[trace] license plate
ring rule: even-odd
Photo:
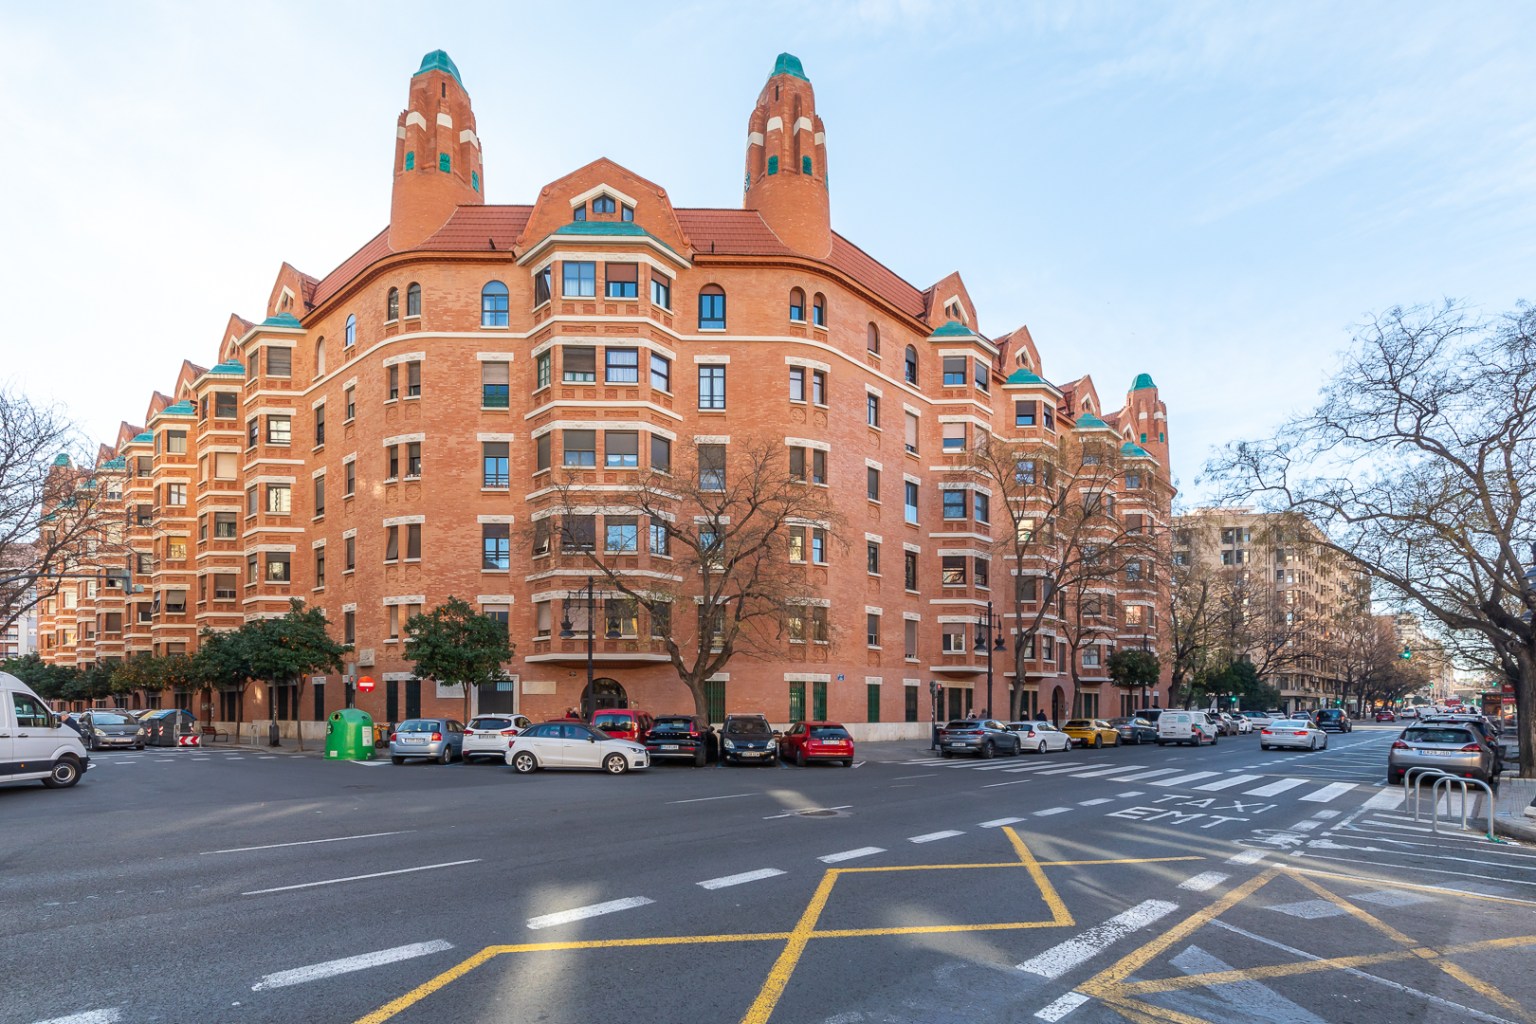
[[[951,742],[947,745],[951,747],[963,747],[967,745],[966,743],[958,741],[954,741],[956,742]]]
[[[1416,753],[1422,755],[1440,757],[1447,757],[1454,756],[1460,752],[1437,750],[1417,750]]]
[[[679,744],[661,744],[660,749],[664,751],[674,751],[679,749]]]
[[[400,741],[406,744],[422,744],[426,742],[425,737],[405,737]]]

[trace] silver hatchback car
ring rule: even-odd
[[[424,759],[446,764],[462,756],[464,726],[456,720],[421,718],[402,721],[389,736],[389,744],[392,764],[401,765],[408,759]]]
[[[1471,726],[1452,723],[1427,723],[1407,726],[1388,751],[1387,780],[1389,784],[1401,783],[1407,770],[1414,767],[1434,767],[1453,775],[1491,782],[1495,774],[1496,755]]]

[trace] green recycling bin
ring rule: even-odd
[[[326,758],[345,760],[371,760],[374,756],[374,731],[371,716],[366,712],[353,708],[334,711],[328,717],[326,740]]]

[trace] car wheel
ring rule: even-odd
[[[983,746],[980,753],[980,757],[984,759],[990,759],[994,757],[995,753],[995,749],[992,741],[988,740]]]
[[[949,759],[953,756],[953,752],[948,750],[944,750],[940,752],[941,757],[945,759]]]
[[[1165,742],[1162,738],[1158,738],[1155,742],[1157,746],[1164,746]]]
[[[629,765],[627,759],[621,754],[614,753],[604,759],[603,764],[603,768],[607,773],[615,775],[621,775],[625,773],[629,770]]]
[[[535,771],[539,767],[535,756],[531,752],[521,751],[514,756],[511,763],[515,771],[520,774],[529,774]]]
[[[707,751],[702,745],[695,750],[693,762],[695,767],[704,767],[707,761]]]
[[[1044,756],[1047,752],[1047,746],[1046,742],[1042,740],[1038,745],[1037,750],[1037,754]]]
[[[139,751],[143,751],[146,749],[145,744],[141,742],[135,745],[134,750]]]
[[[797,748],[795,755],[795,762],[798,767],[805,767],[806,763],[805,754],[803,749]]]
[[[445,744],[437,759],[438,763],[444,765],[451,763],[452,759],[452,746]]]
[[[1403,777],[1402,773],[1389,770],[1387,774],[1387,785],[1400,785],[1403,781]]]
[[[1271,749],[1270,745],[1261,743],[1261,751],[1267,751]]]
[[[1102,739],[1099,735],[1095,734],[1092,745],[1094,749],[1099,749],[1103,747]]]
[[[1217,744],[1218,740],[1218,736],[1214,733],[1211,738],[1211,745],[1213,746]]]
[[[395,765],[401,765],[405,763],[405,759],[403,756],[391,755],[391,763]]]
[[[59,789],[72,787],[78,782],[82,774],[79,762],[73,755],[66,755],[58,760],[53,766],[48,777],[42,780],[44,786],[51,789]]]
[[[844,760],[843,765],[847,768],[852,768],[854,764],[854,760],[851,758]]]
[[[1321,749],[1327,750],[1328,740],[1326,735],[1322,736]]]

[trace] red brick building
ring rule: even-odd
[[[1000,582],[1015,574],[996,543],[1000,527],[967,501],[965,521],[946,520],[945,490],[989,491],[953,456],[982,436],[1054,435],[1084,421],[1113,434],[1162,488],[1146,490],[1149,516],[1166,516],[1168,449],[1166,410],[1144,374],[1115,411],[1104,409],[1089,378],[1054,387],[1026,329],[988,338],[959,274],[920,289],[831,229],[825,131],[800,61],[781,54],[749,117],[742,209],[678,208],[663,188],[604,158],[546,185],[529,205],[486,205],[485,168],[469,96],[453,62],[440,50],[424,58],[397,123],[390,224],[322,279],[282,265],[261,318],[232,317],[207,368],[184,362],[169,392],[152,396],[141,427],[124,425],[100,465],[121,488],[133,585],[57,596],[44,605],[39,642],[50,659],[83,665],[140,651],[191,651],[199,631],[283,611],[294,596],[323,609],[378,689],[357,699],[381,721],[464,708],[459,691],[412,679],[399,634],[407,616],[455,595],[507,620],[517,651],[506,685],[474,696],[477,706],[552,716],[583,700],[587,642],[558,635],[589,570],[530,544],[526,534],[548,504],[552,468],[589,467],[592,488],[613,490],[672,450],[771,430],[814,455],[854,537],[836,563],[813,566],[818,603],[831,625],[824,642],[785,646],[783,659],[737,659],[713,685],[710,710],[761,711],[780,723],[802,716],[875,724],[864,735],[926,734],[931,680],[949,689],[942,716],[984,706],[985,657],[958,643]],[[687,692],[639,622],[630,635],[594,642],[599,699],[660,711],[690,708]],[[245,720],[293,716],[292,693],[258,684],[248,693]],[[954,552],[999,562],[998,571],[941,587],[941,560]],[[305,695],[304,720],[343,705],[342,679],[331,678]],[[1061,680],[1061,661],[1042,652],[1028,675],[1042,705]],[[1148,594],[1137,642],[1155,641],[1161,597]],[[1116,713],[1107,680],[1093,709]],[[657,556],[641,543],[634,563],[643,570]],[[1025,423],[1021,402],[1045,411]],[[233,718],[228,699],[211,717]]]

